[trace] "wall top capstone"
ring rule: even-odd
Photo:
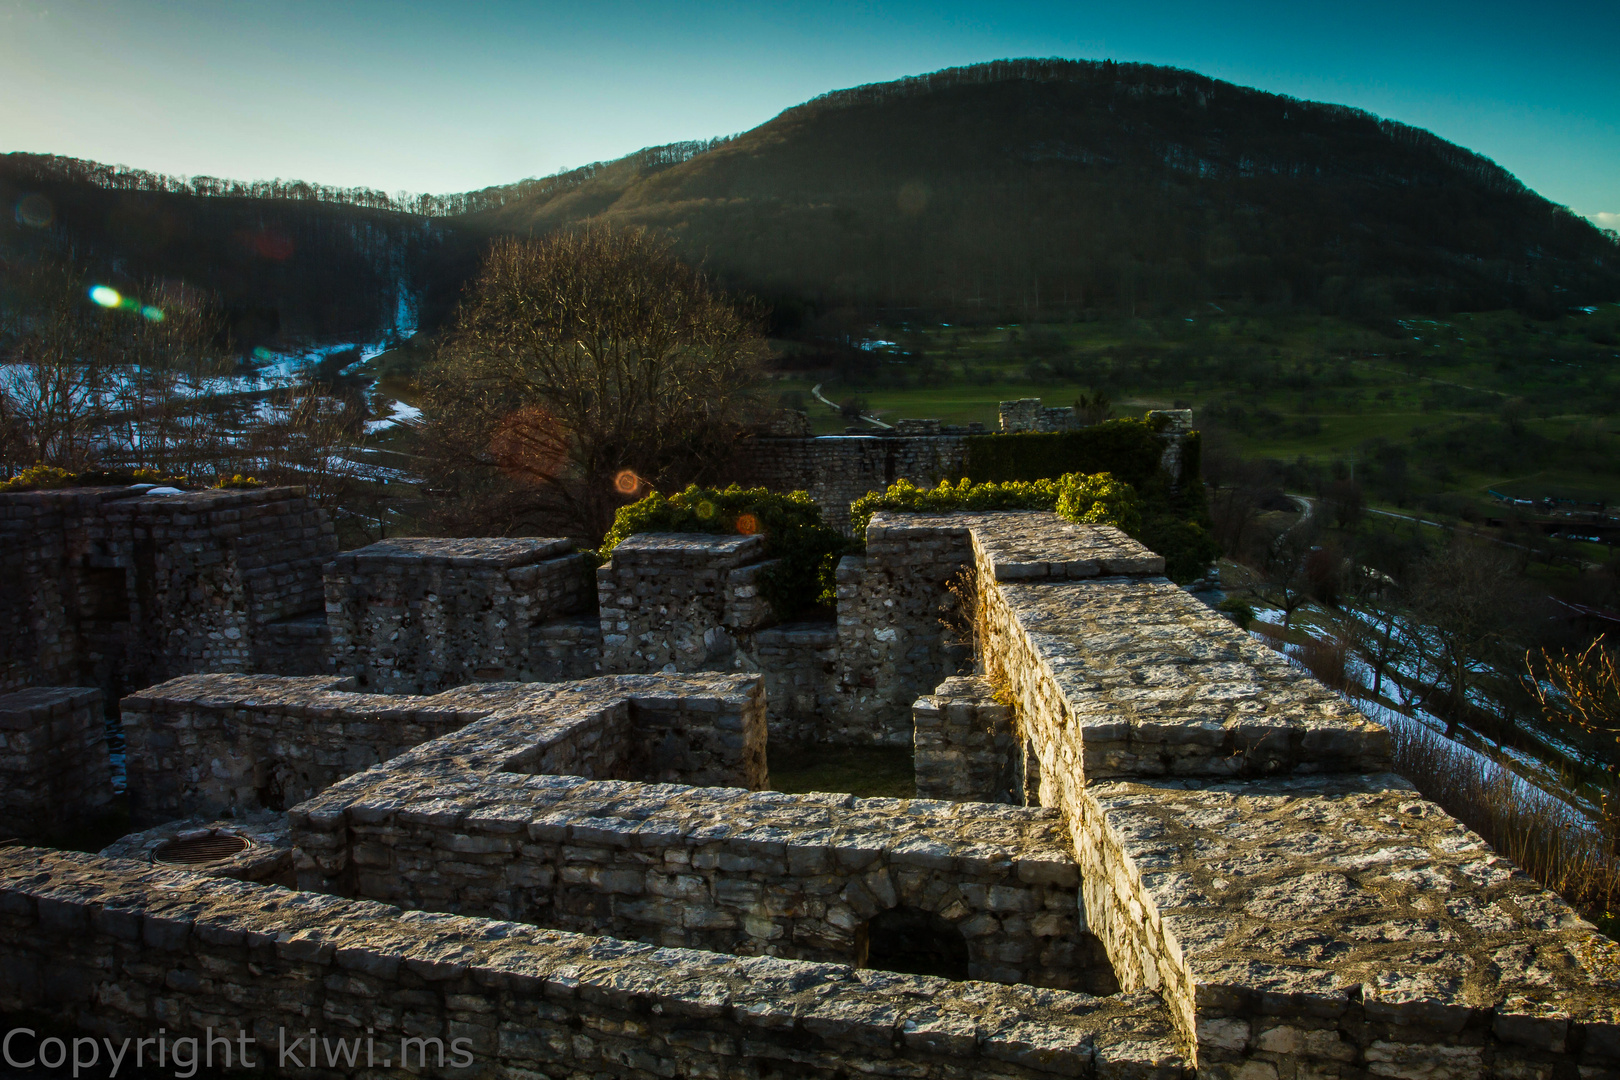
[[[461,568],[509,569],[568,554],[573,550],[573,542],[565,538],[403,538],[383,541],[339,554],[336,559],[343,562],[400,564],[410,566],[451,566]]]

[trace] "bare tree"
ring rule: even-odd
[[[1251,588],[1257,597],[1283,611],[1283,629],[1287,630],[1296,611],[1308,602],[1313,593],[1309,559],[1316,533],[1311,521],[1303,518],[1276,536],[1258,557],[1251,557],[1249,565],[1262,576]]]
[[[330,386],[309,383],[275,392],[262,404],[244,439],[245,459],[255,478],[271,483],[305,485],[311,498],[334,510],[359,479],[362,468],[351,456],[364,442],[367,411],[362,394],[355,392],[345,394]]]
[[[89,300],[83,268],[69,255],[50,254],[28,263],[17,262],[6,267],[5,295],[0,306],[0,390],[10,417],[12,453],[20,456],[6,464],[12,469],[37,462],[78,472],[94,461],[98,448],[97,432],[103,413],[108,360],[117,351],[113,321]]]
[[[494,242],[433,367],[423,378],[427,453],[435,459],[440,488],[475,489],[505,514],[504,528],[514,528],[525,514],[557,513],[572,527],[594,537],[605,533],[619,504],[648,485],[670,487],[703,477],[732,456],[752,403],[750,392],[764,348],[751,314],[715,290],[703,276],[674,257],[669,243],[642,231],[618,233],[595,229],[535,239],[507,239]]]
[[[1435,554],[1418,566],[1411,594],[1412,612],[1421,626],[1415,628],[1414,641],[1422,651],[1431,676],[1425,698],[1440,705],[1446,724],[1446,736],[1452,737],[1465,713],[1470,694],[1490,675],[1490,661],[1503,641],[1508,621],[1507,612],[1514,605],[1512,568],[1499,555],[1457,543]]]
[[[218,471],[228,442],[212,399],[220,388],[213,382],[226,365],[224,324],[210,298],[191,288],[151,283],[144,291],[141,317],[134,319],[121,335],[121,364],[109,382],[108,435],[118,444],[127,464],[167,474],[200,476]]]
[[[1396,667],[1411,654],[1411,644],[1399,608],[1384,591],[1362,591],[1342,620],[1343,636],[1367,664],[1374,676],[1369,695],[1376,701],[1381,694],[1385,680]]]
[[[1538,657],[1526,654],[1527,675],[1521,680],[1547,719],[1559,727],[1572,728],[1594,738],[1601,745],[1603,757],[1611,767],[1620,766],[1620,657],[1601,635],[1579,652],[1568,650],[1555,655],[1543,648]]]

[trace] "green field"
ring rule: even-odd
[[[867,413],[885,421],[929,417],[996,430],[998,401],[1039,396],[1049,405],[1070,404],[1080,393],[1105,393],[1118,415],[1165,407],[1192,407],[1214,453],[1278,461],[1294,472],[1299,487],[1326,473],[1354,476],[1373,505],[1488,517],[1501,507],[1488,491],[1519,498],[1620,502],[1620,303],[1542,321],[1508,311],[1361,324],[1330,317],[1233,315],[1212,311],[1176,318],[974,327],[878,323],[816,368],[803,342],[778,342],[779,367],[766,388],[778,401],[806,409],[818,433],[843,432],[849,421],[810,395],[814,386],[835,403],[858,398]]]

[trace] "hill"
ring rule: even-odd
[[[62,157],[14,153],[0,156],[0,205],[14,211],[0,218],[0,257],[26,257],[45,245],[68,246],[95,264],[108,283],[133,292],[152,279],[178,279],[213,292],[223,301],[238,345],[249,348],[262,341],[367,337],[404,322],[434,322],[452,305],[476,263],[476,250],[451,217],[425,217],[401,209],[379,193],[321,189],[295,182],[241,184],[201,177],[190,181]]]
[[[338,336],[394,324],[402,295],[430,326],[450,307],[488,237],[596,222],[662,228],[729,285],[766,297],[787,325],[806,313],[847,307],[955,321],[1088,317],[1094,313],[1163,314],[1235,304],[1363,317],[1516,307],[1540,316],[1620,297],[1620,245],[1581,218],[1531,192],[1498,165],[1426,132],[1341,106],[1297,101],[1166,67],[1019,59],[829,93],[732,139],[673,144],[546,178],[456,195],[403,197],[295,183],[243,184],[200,178],[188,181],[33,154],[0,155],[0,201],[16,207],[30,194],[44,199],[53,220],[45,229],[0,220],[0,249],[25,248],[50,233],[96,253],[127,276],[177,276],[222,293],[241,327],[256,333]]]
[[[818,304],[996,313],[1095,308],[1125,311],[1234,299],[1352,314],[1516,307],[1547,310],[1620,297],[1620,247],[1588,222],[1534,194],[1494,163],[1424,131],[1345,107],[1304,102],[1158,66],[1062,61],[1005,61],[831,93],[681,162],[648,165],[630,159],[470,218],[486,231],[543,230],[590,219],[665,228],[728,280],[769,296],[803,298]]]

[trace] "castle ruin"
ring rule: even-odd
[[[289,1032],[304,1040],[288,1071],[325,1076],[397,1073],[496,1077],[1244,1077],[1620,1077],[1620,948],[1390,771],[1386,731],[1162,577],[1164,560],[1117,531],[1034,512],[874,515],[865,553],[842,561],[835,621],[778,624],[757,590],[760,538],[646,533],[622,542],[601,568],[559,540],[394,540],[339,554],[323,515],[292,489],[153,495],[127,488],[0,495],[0,523],[22,583],[0,610],[8,694],[0,696],[2,827],[27,837],[94,805],[108,767],[93,738],[102,708],[115,708],[126,738],[128,802],[142,831],[100,857],[20,844],[0,848],[0,1009],[103,1038],[245,1036],[273,1063]],[[917,799],[771,791],[768,750],[775,740],[914,747]],[[940,621],[971,590],[976,643],[965,647]],[[320,1039],[367,1041],[368,1062],[311,1057]]]

